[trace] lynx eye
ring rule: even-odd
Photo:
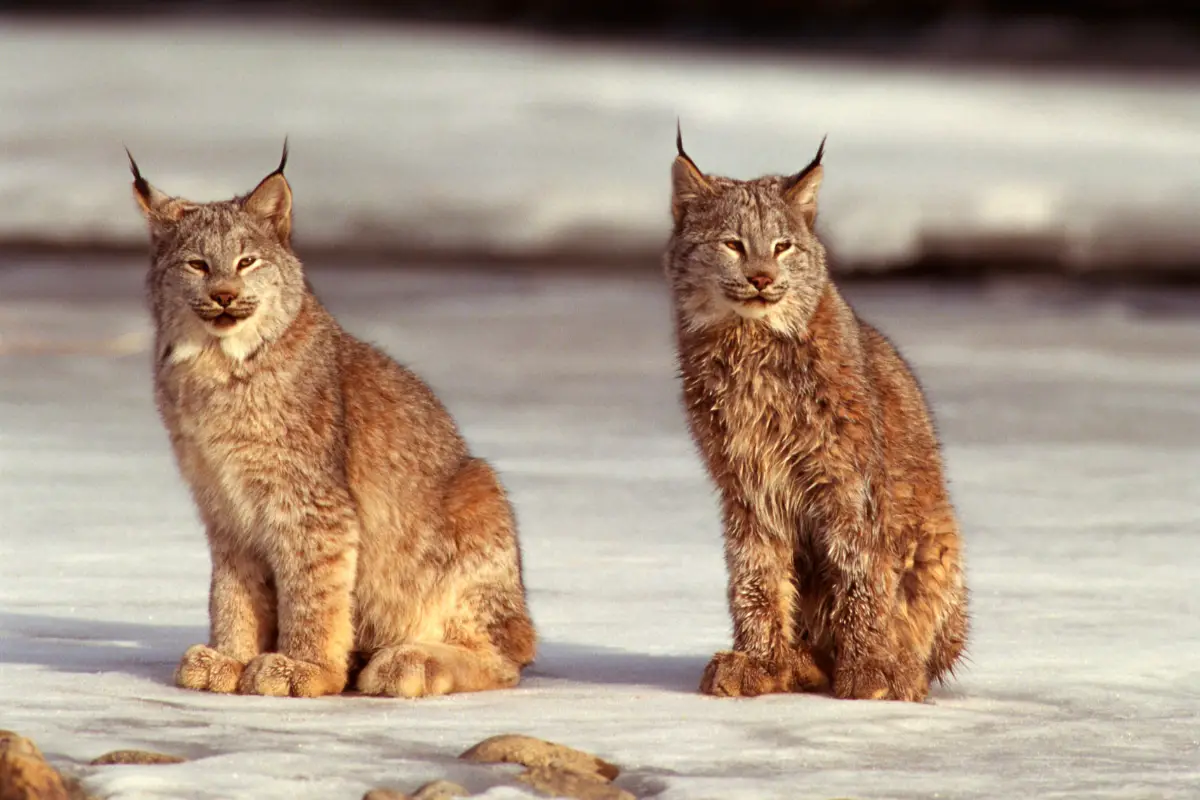
[[[206,261],[199,259],[188,260],[187,264],[190,268],[198,272],[205,274],[209,273],[209,266]]]
[[[775,244],[774,251],[775,255],[778,256],[792,249],[793,245],[790,241],[782,241]]]
[[[744,244],[739,240],[731,239],[723,242],[723,245],[732,251],[740,255],[745,255],[745,249]]]
[[[238,271],[243,271],[254,265],[259,259],[255,256],[246,256],[237,261],[236,267]]]

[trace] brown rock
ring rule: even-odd
[[[614,765],[585,752],[565,746],[522,735],[508,734],[492,737],[481,742],[462,754],[459,758],[482,763],[517,763],[531,768],[548,767],[564,771],[597,776],[606,781],[614,779],[619,773],[619,769]]]
[[[470,792],[462,786],[446,780],[435,780],[420,787],[412,796],[412,800],[452,800],[452,798],[466,797],[470,796]]]
[[[385,788],[377,788],[369,791],[363,796],[362,800],[412,800],[408,795],[399,791]]]
[[[113,765],[154,765],[184,763],[187,759],[181,757],[149,751],[133,750],[118,750],[103,755],[92,760],[90,764],[94,766]]]
[[[586,774],[573,771],[541,766],[532,768],[518,775],[517,779],[552,797],[573,798],[577,800],[636,800],[635,796],[628,792],[612,785],[596,774]]]
[[[44,757],[33,741],[12,731],[0,730],[0,752],[7,752],[19,755],[27,755],[43,761]]]
[[[40,757],[16,752],[12,749],[0,750],[0,800],[68,800],[68,794],[60,775]]]

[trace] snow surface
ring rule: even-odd
[[[675,120],[681,116],[689,152],[705,170],[745,177],[800,168],[828,132],[822,223],[844,266],[877,267],[903,263],[924,253],[1026,255],[1076,268],[1195,266],[1200,236],[1200,81],[1195,76],[1164,79],[923,67],[676,49],[593,46],[406,26],[180,21],[86,25],[2,21],[0,37],[0,239],[140,246],[145,236],[131,200],[123,144],[131,148],[149,179],[169,192],[207,201],[247,190],[276,165],[282,137],[290,133],[301,240],[313,246],[606,257],[657,252],[665,236]]]
[[[348,329],[382,345],[425,375],[459,418],[476,451],[497,463],[518,507],[532,610],[542,637],[541,656],[517,690],[414,701],[352,697],[296,700],[216,696],[173,689],[171,671],[186,647],[205,638],[208,560],[201,530],[152,406],[140,264],[29,262],[0,268],[0,726],[32,736],[54,761],[79,767],[92,793],[113,798],[358,798],[371,786],[413,787],[444,775],[492,798],[526,797],[504,770],[457,763],[456,755],[490,734],[523,732],[591,750],[623,768],[617,783],[640,796],[665,798],[1191,798],[1200,784],[1200,538],[1196,531],[1200,498],[1200,334],[1193,296],[1075,294],[1028,283],[973,290],[924,285],[851,287],[860,310],[892,334],[919,370],[938,412],[956,501],[966,530],[974,622],[969,665],[925,705],[849,702],[807,695],[721,701],[694,692],[706,659],[729,642],[719,526],[711,493],[687,436],[676,396],[665,293],[657,276],[589,277],[555,272],[317,269],[314,284]],[[101,753],[127,746],[159,750],[195,759],[177,766],[80,768]]]

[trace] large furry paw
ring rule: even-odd
[[[256,657],[248,663],[238,682],[237,689],[239,694],[285,697],[315,697],[340,693],[346,686],[346,672],[294,659],[279,653],[268,653]]]
[[[358,677],[357,688],[366,694],[413,698],[448,694],[456,690],[454,676],[449,666],[440,662],[434,653],[418,645],[403,645],[384,649],[375,653]]]
[[[183,656],[174,676],[176,685],[186,689],[224,693],[234,693],[237,689],[239,679],[245,668],[244,664],[206,645],[198,644],[189,648]]]
[[[700,693],[722,697],[751,697],[772,693],[786,692],[790,683],[787,665],[755,658],[738,651],[723,651],[716,653],[706,668],[700,684]]]
[[[834,692],[837,697],[845,699],[889,700],[922,702],[928,694],[929,685],[926,673],[915,665],[907,665],[901,660],[877,658],[865,658],[838,664],[835,675]]]
[[[772,693],[797,692],[823,692],[829,689],[829,678],[816,664],[810,652],[801,647],[782,657],[770,660],[759,659],[737,651],[724,651],[716,653],[704,672],[700,687],[701,693],[724,697],[755,696]]]

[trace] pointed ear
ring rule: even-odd
[[[827,137],[823,137],[817,153],[809,164],[786,181],[784,187],[784,198],[805,220],[811,229],[817,214],[817,198],[823,175],[823,168],[821,164],[825,143]]]
[[[244,210],[267,224],[275,231],[281,243],[289,245],[292,220],[292,194],[290,186],[283,173],[288,157],[288,145],[285,139],[281,161],[277,169],[261,181],[258,186],[242,201]]]
[[[700,196],[711,193],[712,185],[684,150],[682,142],[681,129],[677,120],[677,156],[672,166],[672,212],[676,226],[681,223],[688,205]]]
[[[132,156],[126,147],[126,152],[129,159],[131,171],[134,177],[133,190],[134,198],[143,214],[152,227],[159,227],[176,223],[185,213],[193,208],[192,204],[179,198],[172,198],[149,184],[141,174]]]

